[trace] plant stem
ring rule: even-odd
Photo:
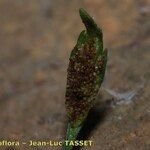
[[[71,127],[70,123],[69,122],[67,131],[66,142],[67,140],[69,144],[72,140],[73,143],[76,139],[79,132],[81,128],[81,126],[75,127]],[[72,150],[73,149],[73,145],[71,144],[72,145],[68,144],[67,146],[65,142],[64,146],[64,150]]]

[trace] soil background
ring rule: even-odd
[[[91,112],[87,120],[86,126],[82,134],[85,138],[93,141],[92,147],[82,147],[83,150],[150,150],[150,89],[149,85],[150,71],[150,19],[150,1],[146,0],[59,0],[0,0],[0,140],[18,140],[24,142],[31,140],[63,140],[65,135],[67,120],[65,108],[65,94],[67,67],[70,53],[76,43],[79,34],[84,28],[78,13],[80,7],[85,8],[94,18],[97,24],[103,29],[104,37],[104,44],[109,50],[108,62],[105,80],[99,94],[97,107]],[[136,89],[143,85],[129,104],[124,103],[117,105],[117,99],[104,90],[109,89],[122,93]],[[29,150],[33,149],[40,150],[60,150],[60,147],[38,147],[34,148],[22,144],[18,147],[0,147],[0,150]]]

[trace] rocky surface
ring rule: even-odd
[[[84,27],[79,17],[78,10],[81,7],[85,8],[95,19],[98,25],[102,27],[104,34],[104,42],[109,51],[109,57],[105,81],[98,97],[99,102],[96,108],[90,113],[81,137],[94,141],[92,147],[84,147],[80,149],[93,150],[150,150],[150,100],[149,102],[150,92],[149,81],[150,73],[149,69],[150,63],[150,40],[149,36],[150,32],[150,21],[148,20],[150,12],[150,4],[148,0],[115,0],[100,0],[54,0],[56,1],[48,0],[1,0],[0,3],[0,119],[0,139],[27,141],[31,139],[36,140],[63,140],[65,136],[66,124],[67,121],[64,102],[65,101],[66,71],[70,52],[75,44],[79,34]],[[114,92],[122,94],[139,89],[127,104],[125,101],[129,99],[126,94],[121,100],[117,96],[107,91],[111,90]],[[18,147],[0,147],[3,150],[12,150],[35,149],[22,145]],[[57,149],[62,149],[59,147],[53,148],[37,147],[36,150]],[[122,100],[122,104],[117,102]]]

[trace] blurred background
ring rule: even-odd
[[[103,119],[99,118],[99,122],[96,126],[90,133],[87,139],[95,141],[92,147],[84,147],[80,149],[93,150],[150,150],[150,103],[149,99],[150,95],[150,87],[148,87],[150,73],[149,69],[150,65],[150,40],[149,36],[150,32],[150,1],[144,0],[79,0],[0,0],[0,140],[8,139],[12,140],[28,141],[29,139],[40,140],[63,140],[65,136],[66,125],[67,119],[65,109],[65,92],[67,69],[69,55],[76,43],[79,34],[84,28],[78,13],[80,7],[85,8],[94,18],[97,24],[103,29],[104,39],[104,45],[109,49],[109,56],[105,80],[101,89],[99,99],[99,106],[103,108],[102,102],[107,110]],[[22,145],[18,147],[0,147],[3,150],[13,150],[34,149]],[[37,150],[56,149],[62,149],[58,147],[53,148],[38,147]],[[123,98],[118,97],[115,92],[119,93],[123,93]],[[132,93],[129,98],[129,92]]]

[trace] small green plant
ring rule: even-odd
[[[77,43],[72,51],[70,57],[69,61],[70,60],[67,72],[68,72],[67,76],[66,99],[66,108],[69,120],[66,138],[66,140],[73,141],[76,139],[78,134],[81,129],[90,109],[94,106],[99,89],[104,78],[107,59],[107,50],[103,48],[103,37],[102,30],[99,28],[97,26],[93,19],[89,15],[85,10],[81,8],[79,11],[81,19],[84,24],[86,28],[86,29],[81,32],[77,41]],[[64,150],[72,150],[74,146],[64,146]]]

